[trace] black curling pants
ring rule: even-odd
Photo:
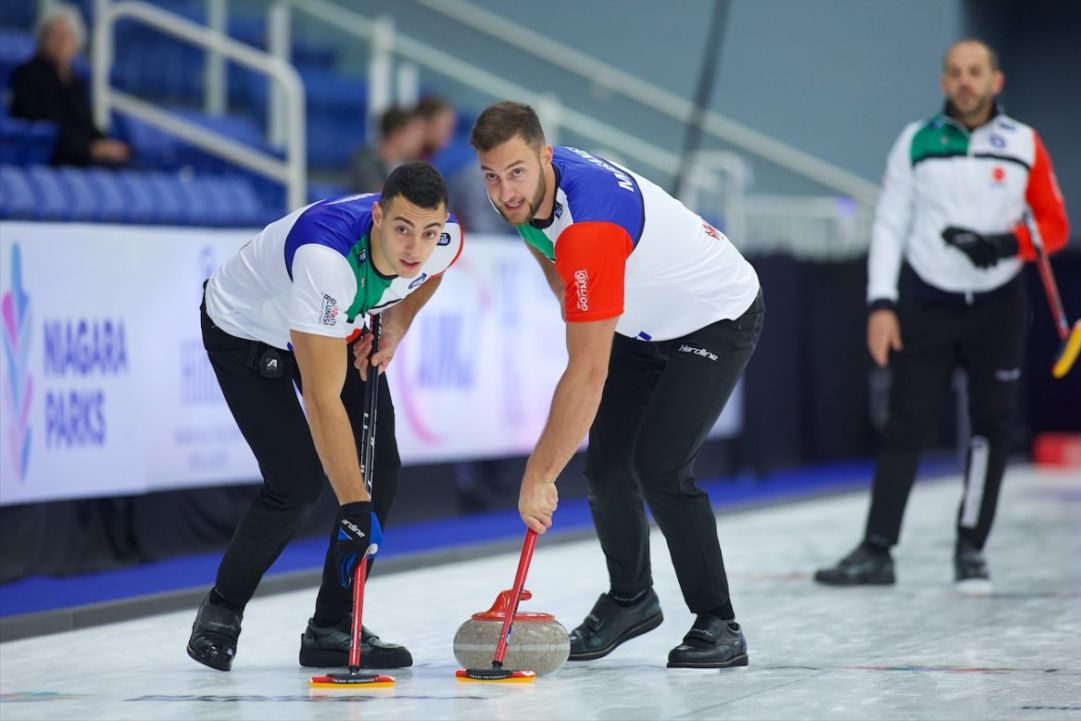
[[[963,368],[968,377],[968,411],[971,428],[962,500],[957,514],[957,540],[982,550],[991,529],[1011,442],[1017,407],[1017,392],[1030,313],[1027,297],[1020,276],[989,293],[970,296],[942,293],[913,277],[910,292],[903,294],[899,312],[903,349],[891,357],[893,376],[889,402],[889,415],[877,462],[865,539],[875,545],[889,547],[898,543],[903,515],[917,471],[918,460],[944,399],[950,397],[949,382],[955,368]]]
[[[303,388],[296,364],[290,352],[277,350],[284,372],[277,379],[264,376],[260,370],[260,361],[269,346],[230,335],[215,326],[207,314],[204,303],[201,312],[204,345],[230,411],[257,460],[264,485],[240,521],[220,563],[216,579],[216,590],[231,603],[243,606],[251,599],[262,577],[306,519],[327,480],[296,390]],[[380,387],[372,493],[374,509],[384,529],[397,489],[401,467],[395,436],[394,411],[385,375],[379,377]],[[333,558],[334,524],[315,611],[322,616],[343,618],[351,609],[351,592],[340,586]],[[352,348],[346,348],[351,360],[342,395],[359,450],[362,421],[364,383],[352,366]]]
[[[691,612],[703,613],[729,602],[729,589],[710,499],[695,483],[694,463],[711,428],[715,424],[757,344],[764,320],[764,304],[761,293],[740,318],[716,322],[675,340],[649,342],[616,335],[599,411],[590,431],[585,474],[588,482],[590,508],[609,570],[611,591],[629,596],[652,586],[649,547],[649,528],[643,504],[647,503],[667,542],[684,598]]]

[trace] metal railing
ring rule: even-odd
[[[693,107],[690,101],[594,58],[578,50],[463,0],[414,0],[419,4],[551,64],[680,122],[684,122],[690,117]],[[747,152],[763,158],[863,203],[873,205],[878,193],[878,186],[861,177],[714,112],[705,112],[701,126],[704,131]]]
[[[565,107],[551,94],[533,90],[397,31],[392,20],[384,17],[372,19],[328,0],[281,0],[276,5],[300,13],[364,40],[370,47],[368,75],[370,120],[376,119],[379,111],[387,106],[391,95],[392,57],[398,55],[432,72],[492,97],[521,100],[534,105],[552,141],[556,139],[561,128],[595,141],[623,156],[630,157],[670,174],[678,171],[679,159],[677,154],[614,128],[586,114]]]
[[[705,113],[702,130],[739,148],[839,192],[840,196],[757,196],[749,194],[750,174],[738,155],[724,150],[697,153],[682,198],[690,207],[715,208],[722,214],[727,233],[742,250],[753,252],[785,251],[801,257],[827,259],[852,257],[866,250],[870,229],[871,209],[877,194],[877,185],[715,113]],[[551,142],[557,142],[561,131],[569,131],[595,144],[592,148],[628,165],[644,164],[673,176],[681,166],[678,154],[567,106],[551,93],[534,90],[398,31],[390,17],[370,18],[330,0],[278,0],[273,7],[294,11],[364,40],[369,49],[368,80],[369,129],[376,126],[379,113],[393,102],[394,57],[404,59],[442,77],[489,96],[529,102],[535,107]],[[461,0],[415,0],[420,5],[462,23],[674,119],[683,122],[692,110],[690,102],[578,51]],[[399,86],[397,100],[404,103],[403,90]]]
[[[306,203],[307,170],[304,87],[298,73],[288,62],[228,37],[220,31],[200,26],[174,14],[137,0],[121,1],[97,0],[93,33],[93,98],[95,119],[99,127],[107,128],[112,110],[129,115],[185,140],[199,148],[284,184],[289,208],[298,208]],[[111,87],[109,79],[114,59],[114,30],[117,22],[126,19],[133,20],[207,50],[212,58],[219,57],[239,63],[272,79],[284,99],[280,106],[269,104],[268,113],[281,109],[283,115],[285,156],[284,161],[273,154],[247,146],[150,103]]]

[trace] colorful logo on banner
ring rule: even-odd
[[[25,479],[29,463],[31,444],[31,430],[29,418],[33,389],[33,378],[29,371],[28,360],[32,329],[30,299],[23,286],[20,245],[14,244],[11,251],[10,268],[10,289],[0,300],[0,313],[2,317],[2,345],[8,368],[7,377],[3,379],[4,433],[8,456],[20,481]]]

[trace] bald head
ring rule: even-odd
[[[986,63],[991,71],[999,71],[998,54],[987,44],[981,40],[974,38],[966,38],[956,42],[949,47],[943,57],[942,68],[945,73],[951,62],[951,58],[955,53],[959,53],[971,59],[977,56]]]
[[[995,97],[1001,92],[1004,82],[1003,73],[999,70],[996,54],[986,43],[973,39],[964,39],[953,44],[945,54],[940,82],[943,93],[949,100],[952,115],[969,128],[974,128],[988,121],[992,113]]]

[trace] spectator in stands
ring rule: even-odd
[[[424,139],[421,154],[421,159],[432,164],[434,157],[451,143],[458,120],[457,114],[449,102],[440,96],[425,96],[418,103],[415,109],[416,114],[421,118],[424,124]]]
[[[106,137],[93,123],[87,90],[83,81],[73,71],[73,62],[84,45],[85,27],[78,9],[71,5],[62,3],[56,5],[42,17],[37,30],[37,49],[33,58],[13,70],[11,77],[10,114],[15,117],[38,121],[50,121],[58,124],[58,137],[50,162],[54,165],[122,165],[128,162],[132,151],[125,143]]]
[[[447,100],[438,96],[425,96],[417,105],[416,112],[425,122],[425,141],[421,158],[437,167],[447,180],[448,189],[458,221],[467,232],[485,234],[500,234],[513,233],[491,205],[482,178],[476,171],[476,154],[466,142],[454,143],[454,133],[458,120],[458,114]]]
[[[400,165],[420,159],[425,140],[425,124],[422,118],[414,111],[391,106],[381,117],[381,138],[377,145],[364,145],[354,153],[349,170],[350,190],[354,192],[380,192],[387,176]]]

